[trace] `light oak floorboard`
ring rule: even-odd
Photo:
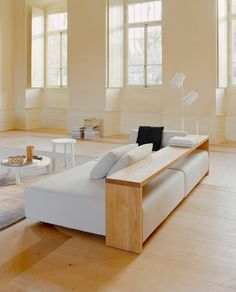
[[[235,179],[236,167],[234,154],[228,142],[227,147],[221,146],[219,152],[216,145],[211,153],[210,175],[204,179],[155,232],[145,244],[141,255],[106,247],[104,237],[59,227],[24,220],[7,229],[0,232],[0,291],[7,292],[13,292],[44,291],[48,292],[85,291],[141,291],[199,292],[210,291],[229,292],[236,291],[236,184]],[[3,144],[13,147],[15,141],[20,137],[21,145],[29,142],[28,133],[22,132],[18,133],[6,133],[3,140]],[[46,134],[41,145],[44,151],[50,148],[50,139]],[[100,152],[106,151],[107,145],[114,148],[116,144],[101,143]],[[97,147],[91,142],[89,151]],[[41,143],[39,138],[37,143]]]

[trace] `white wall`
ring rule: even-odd
[[[200,133],[210,133],[213,142],[224,139],[223,135],[219,136],[217,132],[220,124],[224,120],[215,118],[216,110],[216,59],[217,55],[216,44],[216,13],[215,15],[216,4],[216,0],[200,0],[196,1],[182,0],[165,0],[163,3],[163,86],[158,89],[154,89],[144,88],[140,90],[134,89],[125,89],[123,92],[121,106],[121,131],[128,133],[132,127],[143,124],[150,125],[163,125],[169,128],[181,129],[181,109],[180,100],[181,92],[170,87],[170,81],[177,71],[186,73],[186,79],[184,83],[184,93],[186,94],[193,89],[199,92],[200,99],[190,108],[186,110],[186,129],[191,132],[195,132],[195,120],[199,118],[200,124]],[[212,123],[216,123],[216,127],[212,127]]]
[[[42,117],[41,123],[41,127],[46,128],[66,129],[67,127],[67,120],[69,96],[68,89],[44,89],[41,101],[42,101],[41,108]]]
[[[68,47],[69,67],[68,73],[69,81],[69,115],[68,128],[78,124],[83,125],[83,118],[92,116],[104,118],[106,102],[106,0],[68,0],[68,12],[69,18],[68,29],[69,49]]]
[[[14,52],[15,63],[14,87],[15,89],[15,104],[16,128],[19,129],[50,128],[55,128],[66,129],[67,125],[67,112],[69,95],[68,94],[68,89],[34,89],[30,88],[30,84],[31,50],[31,6],[34,5],[34,6],[42,9],[49,4],[51,5],[56,2],[57,7],[59,2],[54,0],[18,0],[15,3],[15,11],[17,11],[17,37],[16,41],[18,50]]]
[[[69,90],[37,90],[28,88],[29,83],[30,53],[29,47],[30,41],[27,26],[29,22],[29,11],[25,4],[38,4],[39,0],[0,0],[0,40],[4,37],[4,42],[0,41],[0,109],[2,114],[0,120],[0,129],[14,128],[13,117],[16,118],[16,128],[23,128],[27,129],[37,127],[69,128],[76,124],[83,124],[84,118],[93,116],[103,118],[105,134],[112,134],[120,132],[129,132],[131,128],[144,124],[156,125],[163,124],[168,128],[180,128],[180,92],[170,88],[170,80],[177,71],[181,71],[186,74],[185,93],[193,89],[199,92],[200,98],[191,108],[186,111],[186,129],[191,132],[195,132],[195,120],[199,119],[200,133],[209,133],[213,142],[217,142],[223,139],[226,131],[226,137],[236,139],[235,131],[236,127],[235,92],[229,90],[225,96],[216,89],[217,58],[216,39],[217,35],[216,16],[216,0],[200,0],[196,1],[182,0],[163,0],[164,21],[163,26],[163,87],[156,89],[107,89],[106,78],[107,61],[106,56],[107,51],[106,42],[107,33],[106,28],[107,13],[106,8],[107,0],[68,0],[69,25],[68,29],[69,39]],[[13,105],[16,110],[13,115]]]
[[[13,0],[4,1],[6,0],[0,0],[0,131],[8,130],[14,128],[14,110],[13,108],[14,104],[13,99],[13,58],[13,52],[14,42],[13,44],[14,36],[14,27]]]
[[[225,115],[226,125],[225,130],[226,128],[225,135],[227,140],[236,140],[236,88],[230,88],[226,90],[225,99],[226,100],[225,107]]]
[[[13,78],[14,82],[13,86],[14,96],[15,121],[15,125],[16,129],[26,129],[25,118],[25,100],[26,78],[26,68],[27,62],[26,55],[27,57],[26,44],[26,9],[24,0],[18,0],[14,2],[14,16],[15,20],[14,35],[14,50],[13,54],[14,64],[14,71]]]
[[[26,114],[25,128],[27,129],[44,128],[67,129],[67,120],[68,98],[68,89],[26,89],[26,100],[25,107],[26,111],[25,116]]]

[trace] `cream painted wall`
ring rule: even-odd
[[[68,0],[68,13],[69,17],[68,30],[69,47],[68,48],[69,65],[68,69],[69,85],[69,115],[68,128],[78,124],[82,125],[84,117],[93,116],[104,118],[106,103],[106,0]]]
[[[13,0],[0,0],[0,131],[2,131],[14,128],[14,117],[13,86],[13,61],[12,57],[13,55],[14,39],[13,34],[14,36],[14,23]]]
[[[26,70],[27,62],[26,55],[27,57],[26,44],[26,13],[25,0],[18,0],[14,2],[14,17],[15,21],[14,36],[15,48],[13,53],[14,65],[14,72],[13,76],[14,82],[13,86],[14,96],[15,120],[15,125],[16,129],[26,129],[25,119],[26,121],[25,103],[26,77]]]
[[[44,88],[43,93],[41,100],[42,104],[41,105],[41,125],[43,128],[47,128],[66,129],[67,127],[68,104],[69,100],[69,94],[68,89],[45,89]]]
[[[4,43],[0,41],[0,60],[4,63],[0,67],[0,111],[4,111],[0,119],[0,130],[9,127],[13,128],[13,116],[16,118],[16,128],[46,127],[65,128],[69,129],[74,124],[83,124],[83,119],[87,117],[96,116],[104,119],[105,134],[112,134],[120,132],[129,132],[131,128],[144,124],[158,125],[163,124],[168,128],[180,128],[180,92],[170,88],[169,81],[178,70],[186,73],[185,93],[193,89],[199,92],[200,98],[192,107],[186,111],[186,129],[191,132],[195,132],[195,119],[199,120],[201,133],[210,133],[213,143],[224,139],[224,131],[227,138],[236,138],[234,134],[236,128],[235,93],[229,91],[225,97],[216,89],[217,56],[216,43],[216,0],[200,0],[196,1],[182,0],[163,0],[164,9],[163,36],[163,87],[156,89],[106,89],[106,71],[107,67],[106,52],[106,8],[107,0],[68,0],[69,25],[68,29],[69,37],[69,90],[45,90],[27,89],[29,82],[28,74],[29,68],[29,31],[26,24],[29,24],[29,11],[25,5],[42,3],[41,0],[0,0],[0,38],[5,34]],[[14,116],[12,111],[14,105],[15,110]]]
[[[69,24],[68,29],[69,47],[69,51],[68,55],[69,59],[69,68],[68,72],[69,76],[69,82],[70,94],[69,105],[70,109],[82,111],[93,110],[100,111],[104,111],[106,100],[106,16],[106,0],[69,0],[68,4]]]
[[[136,127],[141,124],[157,125],[160,124],[172,129],[181,128],[181,110],[180,101],[181,91],[170,88],[170,81],[176,72],[183,72],[187,75],[184,84],[184,93],[186,94],[193,89],[199,92],[200,99],[190,108],[186,109],[186,129],[191,132],[195,132],[195,120],[199,119],[201,133],[206,132],[210,134],[213,142],[224,139],[224,135],[219,135],[214,131],[219,128],[219,123],[222,123],[221,128],[224,127],[222,119],[215,119],[216,109],[216,59],[217,55],[216,40],[216,0],[200,0],[196,1],[182,0],[165,0],[163,3],[163,86],[157,89],[143,88],[139,90],[126,88],[123,92],[121,102],[121,131],[128,133],[132,127]],[[216,127],[212,126],[212,123],[216,123]]]
[[[17,0],[15,8],[20,13],[17,19],[18,25],[17,35],[19,33],[17,41],[18,52],[15,55],[15,64],[16,70],[15,79],[15,87],[16,91],[15,98],[15,104],[17,105],[16,116],[17,120],[16,127],[18,129],[51,128],[59,128],[66,129],[67,125],[67,112],[69,95],[68,97],[68,89],[34,89],[30,87],[31,47],[31,31],[30,27],[31,23],[31,6],[33,5],[39,8],[44,8],[46,4],[51,6],[54,2],[57,8],[60,3],[65,3],[65,1],[45,0],[44,1],[38,0],[27,0],[19,1]],[[19,73],[20,69],[22,73]]]
[[[106,47],[106,43],[107,33],[106,29],[107,9],[107,0],[68,0],[68,4],[69,24],[68,28],[69,46],[69,94],[68,129],[77,124],[82,125],[84,118],[93,117],[103,118],[104,122],[104,135],[110,135],[115,134],[120,132],[120,98],[121,90],[117,89],[106,89],[106,72],[107,68]]]
[[[231,140],[236,140],[236,88],[228,88],[226,91],[225,97],[226,101],[225,106],[225,112],[226,118],[225,116],[226,122],[226,129],[225,133],[226,139]]]

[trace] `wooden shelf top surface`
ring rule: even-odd
[[[127,167],[106,178],[107,183],[137,187],[142,187],[164,171],[180,159],[186,156],[205,143],[208,143],[209,137],[204,135],[190,135],[187,137],[195,137],[198,142],[192,147],[179,147],[167,146],[152,154],[145,159],[138,161],[138,162]]]

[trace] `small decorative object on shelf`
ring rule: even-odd
[[[37,160],[41,160],[39,161],[43,160],[43,157],[39,156],[33,155],[33,159]]]
[[[26,147],[27,156],[27,160],[28,162],[32,162],[33,160],[33,152],[34,146],[32,145],[30,145]]]

